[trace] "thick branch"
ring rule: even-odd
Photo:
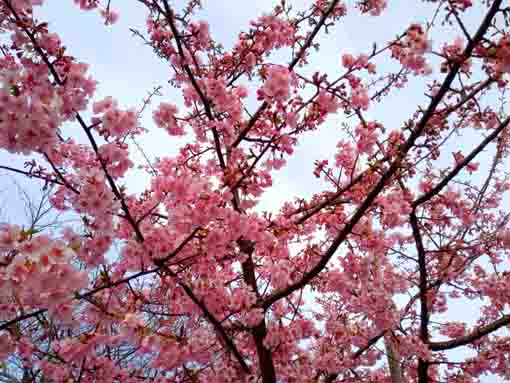
[[[213,115],[212,108],[209,100],[199,85],[190,67],[186,62],[186,58],[179,33],[175,24],[173,14],[167,0],[163,1],[165,9],[164,15],[168,23],[175,38],[176,43],[179,55],[182,61],[182,65],[192,85],[202,102],[207,117],[210,121],[214,121],[215,119]],[[223,170],[227,167],[221,150],[221,144],[218,132],[214,127],[212,129],[215,147],[220,165]]]
[[[397,349],[395,345],[388,336],[385,340],[385,345],[388,362],[388,366],[390,373],[391,379],[391,383],[402,383],[402,377],[401,358]]]
[[[428,288],[427,289],[428,281],[426,263],[426,255],[421,234],[419,230],[418,221],[414,209],[410,215],[410,221],[417,250],[418,255],[419,275],[419,286],[420,308],[420,338],[424,343],[428,342],[429,336],[428,326],[429,322],[429,315],[427,294]],[[428,383],[428,362],[420,358],[418,364],[418,379],[419,383]]]
[[[251,334],[256,347],[259,364],[259,369],[261,370],[262,380],[263,383],[276,383],[276,372],[271,349],[265,346],[264,341],[267,334],[267,330],[265,318],[262,318],[261,322],[251,329]],[[256,280],[255,267],[252,257],[254,249],[254,243],[251,241],[243,239],[239,239],[237,242],[241,250],[248,258],[242,263],[243,277],[248,286],[253,290],[257,297],[260,295],[258,289]]]
[[[502,0],[495,0],[473,39],[467,46],[463,53],[464,60],[459,60],[455,62],[436,95],[433,97],[427,109],[420,120],[415,129],[403,145],[399,154],[399,158],[395,159],[387,171],[383,174],[378,182],[370,192],[351,218],[333,241],[316,265],[303,275],[301,279],[286,288],[277,291],[263,302],[261,306],[266,309],[279,300],[304,287],[323,270],[336,251],[348,236],[356,225],[370,208],[377,197],[384,188],[386,184],[396,173],[400,167],[401,161],[407,154],[414,145],[419,136],[423,133],[429,121],[433,116],[439,104],[450,88],[465,59],[470,57],[475,47],[481,40],[491,24],[493,18],[497,12],[501,4]]]
[[[510,324],[510,315],[505,315],[497,320],[487,325],[481,326],[476,328],[468,334],[451,340],[438,342],[429,342],[429,348],[433,351],[441,351],[450,350],[459,347],[467,345],[476,341],[483,337],[492,333],[496,331],[502,327]]]
[[[246,363],[243,356],[238,349],[231,338],[230,338],[221,324],[209,310],[203,300],[199,299],[194,293],[192,289],[185,283],[177,279],[178,283],[191,300],[200,308],[204,315],[213,326],[222,340],[238,362],[243,370],[246,374],[250,374],[251,372],[250,368]],[[162,268],[167,272],[173,277],[176,278],[176,275],[166,266]]]
[[[36,311],[29,313],[21,315],[0,325],[0,331],[6,330],[7,329],[11,326],[20,322],[27,319],[35,317],[47,311],[46,309],[41,309]]]

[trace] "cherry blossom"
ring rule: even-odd
[[[104,79],[91,77],[94,67],[37,15],[41,0],[0,0],[1,49],[0,68],[0,148],[12,163],[1,163],[0,168],[42,188],[50,194],[51,212],[69,218],[56,226],[21,222],[18,216],[0,224],[0,372],[13,381],[98,382],[286,382],[480,382],[484,374],[495,380],[509,377],[509,337],[501,330],[510,324],[509,270],[510,243],[508,158],[510,142],[507,90],[509,85],[510,44],[505,22],[510,12],[503,1],[479,2],[460,0],[419,2],[420,10],[414,20],[398,19],[403,29],[395,36],[366,38],[362,23],[395,22],[388,10],[401,14],[390,0],[367,0],[351,2],[316,0],[302,6],[283,1],[250,20],[229,45],[217,40],[218,27],[209,16],[206,2],[139,1],[139,17],[146,17],[144,29],[134,32],[166,66],[165,81],[173,93],[159,86],[140,105],[123,105],[122,95],[99,96]],[[96,12],[112,29],[127,5],[116,1],[74,0],[78,10]],[[326,52],[332,66],[314,61],[330,35],[354,34],[360,46]],[[169,150],[156,157],[143,141],[155,129],[165,130],[161,145]],[[474,318],[458,316],[459,305],[476,313]],[[311,151],[308,142],[319,142]]]
[[[267,70],[267,78],[264,84],[263,91],[266,96],[275,100],[275,101],[282,102],[286,101],[290,97],[291,85],[292,80],[291,75],[288,69],[282,66],[272,65]]]

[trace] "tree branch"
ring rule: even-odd
[[[431,342],[428,344],[429,348],[433,351],[442,351],[454,349],[463,346],[467,345],[482,338],[483,337],[492,333],[496,331],[502,327],[510,324],[510,315],[504,315],[499,319],[487,325],[481,326],[476,328],[468,334],[451,340],[438,342]]]
[[[288,67],[289,71],[292,71],[299,61],[305,54],[308,49],[312,45],[313,41],[320,30],[324,25],[327,19],[331,14],[334,10],[340,1],[338,0],[333,0],[330,5],[317,24],[310,34],[305,43],[295,57],[289,64]],[[248,123],[245,129],[242,130],[237,138],[233,142],[229,150],[236,148],[254,126],[256,122],[265,110],[269,106],[268,102],[264,101],[257,110],[253,116]]]
[[[462,56],[464,60],[459,60],[454,63],[440,88],[436,94],[432,99],[428,107],[416,127],[403,145],[399,154],[399,158],[395,159],[387,171],[383,174],[378,182],[370,192],[351,218],[330,245],[317,264],[304,274],[301,279],[285,288],[277,291],[261,303],[261,306],[266,309],[279,300],[304,287],[324,269],[336,251],[348,236],[356,225],[365,214],[387,183],[395,174],[400,167],[401,161],[407,154],[413,146],[418,138],[424,131],[429,121],[434,114],[437,107],[449,89],[463,63],[472,53],[475,47],[481,40],[491,24],[493,18],[497,12],[501,4],[502,0],[495,0],[485,17],[473,39],[469,43],[464,51]]]
[[[41,309],[36,311],[29,313],[21,315],[0,325],[0,331],[6,330],[9,327],[17,323],[25,320],[31,318],[35,317],[47,311],[46,309]]]
[[[460,162],[456,166],[445,178],[432,189],[428,192],[424,194],[417,199],[412,203],[412,207],[415,208],[429,200],[441,192],[442,189],[447,186],[450,181],[466,166],[480,153],[484,150],[486,146],[490,143],[507,127],[510,122],[510,116],[502,123],[489,135],[467,156]]]

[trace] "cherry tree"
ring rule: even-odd
[[[507,192],[510,188],[508,160],[510,120],[507,110],[508,74],[510,70],[510,7],[503,0],[412,0],[404,4],[425,3],[431,14],[419,22],[413,20],[390,42],[357,47],[357,52],[331,52],[334,71],[309,68],[321,34],[330,33],[355,13],[368,20],[385,17],[388,7],[404,6],[395,0],[310,0],[306,9],[294,9],[290,1],[283,0],[254,19],[229,50],[215,40],[198,1],[134,0],[146,9],[146,31],[134,31],[169,68],[168,80],[180,99],[158,97],[158,88],[146,98],[142,109],[152,108],[153,125],[141,125],[139,108],[123,108],[114,97],[96,98],[97,81],[90,76],[86,57],[77,57],[36,13],[43,0],[0,0],[0,148],[14,157],[29,158],[23,168],[1,163],[0,168],[41,183],[50,193],[51,206],[62,214],[79,218],[80,226],[63,224],[51,233],[6,222],[0,229],[0,380],[11,382],[261,382],[480,382],[484,375],[510,377],[509,295],[510,215]],[[278,180],[304,141],[326,129],[337,143],[335,153],[318,152],[313,172],[302,176],[323,189],[309,198],[290,195],[277,211],[259,210],[259,201],[278,185]],[[140,147],[137,140],[155,129],[165,130],[171,146],[178,137],[186,142],[175,155],[134,163],[134,150],[150,155],[151,147]],[[379,107],[401,114],[391,97],[410,89],[424,96],[411,115],[402,115],[400,127],[375,117]],[[124,5],[122,1],[73,0],[79,9],[96,12],[113,29]],[[150,180],[142,193],[131,192],[125,176],[140,166]],[[459,307],[476,307],[477,318],[452,318]],[[341,126],[331,126],[332,116],[342,116]]]

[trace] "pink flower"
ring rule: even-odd
[[[207,47],[210,41],[209,28],[209,24],[205,21],[202,20],[197,23],[191,23],[190,26],[191,33],[195,36],[197,45],[203,48]]]
[[[287,100],[290,96],[291,79],[291,75],[289,71],[286,67],[278,65],[271,65],[267,71],[267,78],[264,84],[263,89],[266,96],[275,100],[278,102],[283,102]]]
[[[351,68],[356,62],[356,60],[354,56],[350,54],[345,54],[343,55],[342,56],[342,65],[347,68]]]
[[[510,248],[510,230],[505,230],[497,234],[497,240],[500,241],[505,248]]]
[[[449,338],[456,338],[465,335],[466,331],[466,324],[464,323],[450,322],[452,323],[447,323],[441,327],[440,333],[445,336]]]
[[[361,124],[356,127],[355,132],[357,138],[357,147],[360,153],[372,154],[374,147],[377,142],[377,128],[381,126],[380,124],[374,122],[370,122],[365,125]]]
[[[163,128],[171,135],[176,136],[180,136],[185,134],[183,127],[179,124],[177,120],[175,115],[177,114],[178,110],[176,106],[172,104],[166,103],[161,103],[158,108],[153,114],[153,118],[158,127]]]
[[[127,145],[122,144],[118,143],[111,143],[103,145],[99,149],[99,153],[106,165],[109,173],[113,178],[118,178],[123,176],[127,170],[133,166],[133,164],[128,157],[129,153],[127,149]]]
[[[249,52],[246,56],[245,58],[246,64],[248,67],[252,67],[255,66],[257,59],[253,52]]]
[[[14,351],[14,344],[11,339],[9,334],[5,332],[4,332],[0,334],[0,361],[6,360],[10,352]]]
[[[417,24],[412,24],[408,29],[404,38],[398,41],[390,47],[393,56],[399,60],[403,66],[411,70],[416,75],[426,75],[430,74],[432,70],[425,58],[425,54],[429,52],[431,48],[431,43],[428,39],[425,31],[423,27]]]
[[[494,50],[494,54],[495,58],[491,59],[494,63],[494,67],[497,71],[505,73],[510,73],[510,37],[504,35],[499,41],[497,46]]]
[[[110,96],[109,96],[104,99],[93,104],[93,112],[96,114],[102,113],[110,109],[113,109],[117,107],[117,102]]]
[[[370,99],[367,90],[363,86],[359,86],[351,91],[351,103],[354,108],[358,108],[364,110],[368,110]]]
[[[287,125],[291,128],[295,128],[297,125],[298,117],[297,113],[293,112],[288,112],[286,115],[286,121]]]
[[[51,55],[56,55],[61,45],[61,43],[60,39],[58,35],[53,33],[47,33],[49,34],[44,34],[40,40],[40,44],[43,49],[48,53]]]
[[[318,104],[319,109],[325,113],[334,113],[338,110],[339,106],[337,98],[333,95],[329,94],[322,90],[321,90],[316,100],[317,106]]]
[[[90,10],[96,8],[98,4],[97,0],[74,0],[75,4],[78,4],[81,10]]]
[[[12,2],[13,7],[17,9],[31,9],[33,5],[37,5],[39,6],[43,4],[43,0],[11,0]]]
[[[379,16],[382,12],[387,6],[387,1],[385,0],[370,0],[368,1],[369,5],[368,9],[370,13],[370,15],[375,16]]]
[[[5,224],[0,226],[0,251],[9,251],[15,248],[20,240],[22,239],[22,232],[21,228],[17,225],[9,225]]]

